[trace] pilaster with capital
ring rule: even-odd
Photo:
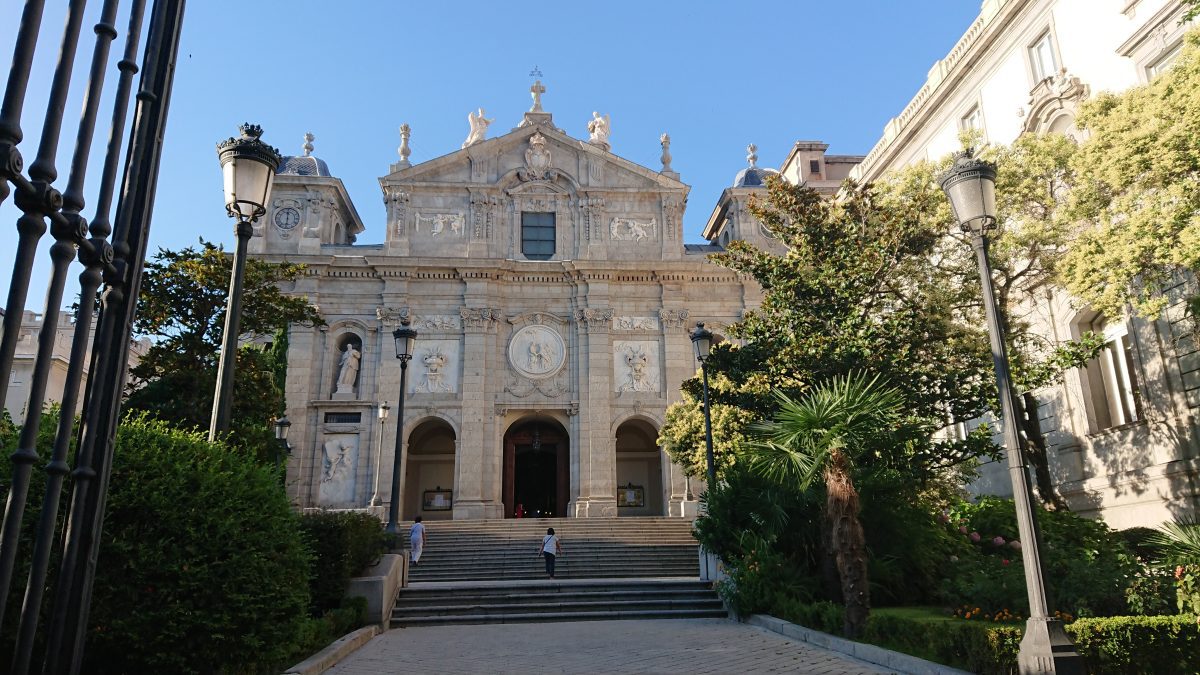
[[[580,408],[583,412],[576,417],[578,428],[573,435],[578,441],[579,472],[578,491],[574,506],[574,516],[579,517],[616,517],[615,443],[611,433],[612,355],[611,327],[614,310],[606,306],[589,306],[575,310],[574,314],[581,350],[582,372],[586,374],[586,382],[580,382]]]
[[[494,434],[494,394],[488,388],[494,378],[488,375],[500,368],[497,328],[502,317],[501,309],[470,304],[459,309],[463,327],[463,353],[461,389],[461,410],[462,420],[455,467],[457,489],[454,498],[453,519],[476,519],[496,516],[494,505],[499,502],[500,495],[495,495],[488,478],[495,475],[496,468],[488,461],[494,453],[491,441]]]
[[[668,404],[681,400],[680,384],[684,381],[694,376],[698,365],[695,360],[689,333],[689,310],[676,307],[664,308],[659,310],[666,362],[666,382],[664,388],[668,397]],[[689,512],[687,493],[688,480],[678,465],[674,464],[664,452],[663,459],[664,465],[668,467],[668,497],[667,512],[673,516],[683,516]],[[671,295],[671,285],[665,285],[664,290],[664,298]]]

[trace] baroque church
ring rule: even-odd
[[[400,518],[503,518],[523,514],[560,517],[693,516],[701,486],[694,486],[656,443],[666,408],[680,397],[679,384],[697,371],[689,334],[697,321],[718,333],[761,299],[757,284],[705,260],[719,244],[683,244],[682,220],[690,188],[670,166],[669,137],[663,134],[662,167],[647,169],[612,152],[607,117],[591,120],[589,139],[572,138],[541,106],[541,82],[532,86],[533,106],[511,131],[490,139],[483,109],[471,115],[471,134],[461,148],[421,164],[409,163],[409,127],[401,127],[400,159],[379,182],[387,211],[383,245],[354,245],[365,227],[343,185],[306,143],[303,155],[285,158],[276,177],[271,203],[251,241],[250,254],[265,260],[304,263],[308,273],[290,289],[318,306],[328,325],[312,328],[293,326],[289,338],[286,414],[291,423],[288,485],[301,508],[364,508],[389,504],[397,415],[383,417],[381,405],[396,409],[402,378],[391,332],[404,321],[419,332],[405,378]],[[745,208],[751,193],[760,191],[767,170],[756,168],[752,147],[749,165],[722,196],[704,233],[711,243],[738,238],[769,247],[772,241]]]

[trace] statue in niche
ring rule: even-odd
[[[340,440],[329,440],[324,445],[324,454],[322,482],[340,482],[348,477],[351,469],[349,453],[351,449],[350,445]]]
[[[468,137],[461,146],[463,148],[485,140],[488,127],[494,120],[485,118],[485,110],[481,107],[475,112],[469,112],[468,117],[470,128]]]
[[[430,393],[451,391],[451,387],[445,383],[443,370],[447,364],[449,358],[439,349],[434,349],[426,352],[421,361],[426,369],[423,389]]]
[[[629,391],[638,392],[648,392],[653,391],[653,385],[649,378],[648,367],[648,356],[640,347],[632,346],[625,351],[624,360],[628,369],[626,381],[619,388],[619,394]]]
[[[354,343],[347,343],[339,360],[339,369],[336,381],[336,394],[354,394],[361,357],[361,353]]]

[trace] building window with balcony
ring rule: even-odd
[[[556,214],[552,212],[521,212],[521,251],[525,258],[532,260],[550,260],[555,253],[556,235]]]
[[[1035,83],[1057,74],[1058,68],[1051,31],[1047,30],[1029,47],[1030,64]]]
[[[1090,421],[1091,431],[1096,432],[1140,421],[1144,416],[1142,405],[1140,381],[1133,343],[1125,322],[1110,323],[1101,314],[1080,327],[1085,330],[1090,330],[1104,336],[1106,343],[1099,355],[1085,367],[1084,378],[1085,395],[1089,400]]]

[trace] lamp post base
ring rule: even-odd
[[[1043,617],[1031,617],[1027,622],[1018,657],[1018,670],[1023,675],[1039,675],[1043,674],[1066,675],[1082,675],[1086,672],[1083,660],[1066,634],[1062,624],[1058,619]]]

